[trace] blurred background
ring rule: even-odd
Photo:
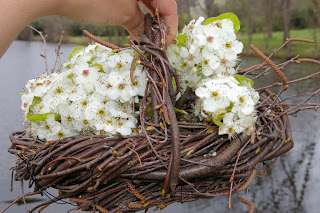
[[[293,44],[283,51],[276,55],[279,57],[290,57],[298,53],[307,57],[312,57],[319,58],[319,50],[320,34],[319,30],[320,24],[320,0],[242,0],[176,0],[178,5],[179,21],[179,32],[191,20],[200,16],[207,18],[217,16],[222,13],[229,12],[235,13],[241,21],[241,28],[238,34],[239,40],[243,42],[245,46],[243,53],[246,55],[252,54],[247,47],[251,42],[265,53],[269,53],[275,48],[280,46],[285,38],[290,37],[300,37],[317,41],[316,45],[304,44],[299,44],[299,48]],[[125,42],[128,35],[124,28],[117,26],[103,26],[77,23],[63,17],[53,16],[48,16],[33,21],[31,25],[48,35],[48,41],[55,42],[59,40],[62,30],[65,30],[65,35],[64,42],[83,44],[89,41],[86,37],[82,35],[82,30],[85,29],[107,41],[122,46]],[[21,40],[39,40],[40,38],[29,28],[25,28],[17,38]]]

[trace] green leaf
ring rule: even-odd
[[[33,99],[32,104],[31,106],[35,106],[36,104],[40,103],[42,99],[40,97],[36,97],[36,95]]]
[[[40,121],[45,121],[48,115],[52,114],[55,115],[55,120],[57,121],[61,119],[61,116],[59,114],[53,113],[37,114],[33,115],[32,116],[29,112],[26,117],[29,121],[35,122]]]
[[[71,64],[68,64],[66,67],[67,71],[68,70],[71,68]]]
[[[250,86],[250,84],[252,88],[253,84],[253,81],[240,75],[234,74],[233,77],[239,82],[239,86]]]
[[[69,60],[71,60],[71,58],[75,56],[77,54],[82,50],[86,48],[83,46],[77,46],[79,47],[74,47],[70,52],[69,56]]]
[[[189,113],[184,110],[176,108],[174,108],[174,111],[177,113],[185,115],[189,115]]]
[[[222,14],[217,17],[212,17],[207,19],[204,23],[204,25],[207,25],[215,21],[219,20],[228,19],[228,18],[233,22],[234,28],[234,32],[237,33],[239,31],[240,27],[240,22],[238,18],[235,14],[231,13],[224,13]]]
[[[189,157],[195,150],[193,149],[189,151],[184,157],[185,158]]]
[[[176,77],[172,77],[172,81],[173,87],[176,91],[177,86],[175,78]]]
[[[211,117],[213,122],[218,126],[220,126],[224,124],[220,121],[223,120],[223,116],[228,112],[224,109],[219,109],[214,113],[213,113]]]
[[[151,55],[149,53],[145,53],[144,55],[145,57],[149,57]]]
[[[151,105],[150,105],[147,111],[147,117],[148,115],[151,119],[152,115],[152,110],[153,112],[152,107]]]
[[[231,103],[230,106],[229,105],[226,109],[227,113],[231,112],[233,107],[233,103]]]
[[[184,47],[187,39],[187,37],[185,33],[183,34],[179,34],[176,39],[177,39],[178,42],[177,45],[180,49],[183,45]]]
[[[66,77],[70,79],[71,79],[72,83],[75,84],[74,80],[73,77],[74,79],[74,74],[72,72],[71,74]]]
[[[106,73],[105,72],[103,69],[103,66],[100,64],[94,64],[90,66],[93,66],[91,67],[95,66],[99,68],[99,71],[98,72]]]
[[[218,126],[224,125],[223,124],[221,121],[221,120],[216,119],[212,118],[213,123],[217,125]]]

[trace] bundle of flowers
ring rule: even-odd
[[[59,73],[54,73],[50,75],[43,75],[35,79],[30,80],[26,86],[28,93],[21,94],[22,104],[22,109],[25,113],[25,119],[26,129],[32,136],[49,141],[76,135],[98,135],[102,134],[107,135],[117,134],[128,135],[134,133],[137,121],[136,120],[134,110],[132,106],[139,100],[135,97],[143,96],[146,85],[146,76],[142,69],[142,65],[136,64],[134,72],[134,83],[130,79],[130,68],[135,52],[131,49],[123,50],[118,52],[99,44],[92,44],[84,48],[77,48],[77,51],[72,54],[69,61],[63,65]]]
[[[28,82],[26,86],[28,93],[21,94],[22,104],[21,108],[25,113],[25,121],[26,129],[32,136],[49,141],[76,135],[112,135],[116,134],[129,135],[137,133],[137,120],[135,115],[134,104],[139,102],[139,97],[143,96],[146,85],[146,74],[142,71],[143,66],[138,63],[132,64],[133,58],[137,52],[132,49],[126,49],[119,51],[95,43],[85,47],[78,47],[73,50],[69,61],[65,63],[58,73],[54,73],[50,75],[43,75]],[[238,60],[238,54],[242,52],[243,45],[236,38],[234,23],[230,19],[237,20],[234,14],[219,16],[215,21],[209,19],[203,24],[204,18],[200,17],[197,21],[191,21],[177,37],[176,43],[169,46],[168,53],[169,60],[180,75],[179,80],[182,87],[180,93],[184,93],[187,87],[192,87],[199,99],[194,113],[200,117],[210,117],[216,125],[220,126],[218,134],[229,134],[230,138],[234,133],[239,134],[245,132],[250,135],[253,129],[253,125],[256,119],[254,108],[260,96],[252,87],[253,82],[241,76],[236,74],[235,66]],[[135,66],[131,77],[131,66]]]
[[[312,59],[301,59],[297,57],[276,66],[270,59],[253,46],[252,48],[265,62],[244,70],[238,70],[239,58],[243,45],[236,38],[236,32],[240,29],[239,21],[234,14],[228,13],[204,21],[202,17],[189,23],[177,37],[175,42],[165,51],[166,26],[159,16],[152,17],[149,13],[145,17],[145,32],[140,32],[140,43],[135,42],[130,39],[125,49],[101,40],[86,32],[96,43],[73,49],[68,60],[57,72],[50,75],[43,75],[26,83],[27,93],[21,94],[22,109],[25,113],[26,130],[22,132],[15,132],[10,135],[12,145],[8,150],[19,157],[14,168],[16,181],[30,180],[35,187],[35,192],[24,194],[20,199],[37,194],[46,193],[46,189],[52,187],[59,190],[59,195],[31,210],[42,210],[52,203],[65,198],[77,204],[77,209],[105,212],[131,212],[154,207],[161,209],[172,203],[218,196],[229,196],[228,208],[231,208],[230,198],[234,193],[247,189],[256,173],[260,163],[277,157],[292,149],[293,143],[288,116],[304,109],[318,109],[320,105],[306,102],[320,91],[310,94],[305,101],[294,106],[284,105],[279,95],[288,89],[288,84],[312,78],[320,72],[289,82],[279,68],[293,62],[319,62]],[[253,89],[253,81],[244,76],[254,74],[255,79],[260,78],[272,68],[282,81],[259,89]],[[282,86],[279,94],[275,94],[268,89],[277,86]],[[240,201],[249,205],[252,212],[255,205],[241,197]],[[290,39],[284,45],[292,41],[312,41],[301,39]],[[258,75],[253,73],[261,69],[265,70]]]

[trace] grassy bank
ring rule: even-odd
[[[316,48],[316,44],[312,43],[300,42],[291,42],[292,54],[294,56],[298,54],[302,57],[307,57],[314,58],[317,54],[315,53],[319,52],[320,36],[320,30],[319,28],[315,30],[314,29],[292,30],[290,32],[290,38],[302,38],[306,39],[315,40],[315,33],[317,38],[316,40],[318,45],[317,51]],[[252,39],[251,44],[255,45],[257,48],[267,55],[270,54],[273,49],[280,47],[283,43],[283,31],[273,32],[272,37],[269,41],[269,48],[267,48],[266,43],[266,33],[254,33]],[[253,55],[252,49],[248,51],[248,36],[245,34],[238,34],[238,38],[244,45],[243,55]],[[274,56],[280,58],[286,57],[286,51],[287,50],[283,49]],[[319,58],[319,53],[318,56]]]
[[[257,33],[253,34],[252,41],[251,43],[257,47],[260,50],[267,55],[270,54],[273,49],[280,47],[283,43],[283,31],[273,32],[272,37],[269,41],[269,48],[267,48],[266,43],[266,33]],[[316,54],[316,45],[311,43],[299,42],[291,42],[292,52],[293,57],[298,54],[302,57],[306,57],[315,58]],[[302,38],[307,39],[314,40],[314,35],[316,32],[318,46],[317,50],[319,53],[320,39],[320,28],[316,29],[317,30],[311,29],[295,30],[291,30],[290,33],[291,38]],[[83,35],[84,36],[67,36],[62,40],[66,43],[75,43],[83,45],[89,44],[87,43],[90,42],[90,39]],[[242,33],[238,33],[238,38],[244,45],[243,55],[247,55],[249,56],[254,54],[250,49],[248,52],[248,38],[247,34]],[[127,37],[122,38],[110,37],[99,37],[102,39],[109,42],[116,44],[120,44],[121,47],[126,41]],[[277,53],[274,57],[282,58],[286,58],[286,50],[284,49]],[[35,40],[41,40],[41,37],[36,37]]]

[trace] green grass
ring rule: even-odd
[[[270,54],[273,49],[278,48],[283,44],[283,31],[273,32],[272,37],[269,41],[269,47],[267,50],[265,41],[266,39],[266,33],[257,33],[253,34],[252,40],[251,44],[255,45],[258,49],[267,55]],[[314,58],[316,55],[316,45],[313,43],[300,42],[294,41],[296,42],[291,42],[292,54],[294,56],[298,54],[302,57],[309,57]],[[302,38],[307,39],[314,40],[314,29],[305,29],[301,30],[290,30],[290,38]],[[248,38],[247,34],[243,34],[239,33],[238,38],[244,45],[243,55],[247,54],[251,55],[253,54],[252,50],[247,51],[248,47]],[[287,50],[283,49],[276,53],[275,57],[286,57],[286,51]],[[316,29],[317,39],[317,43],[320,44],[320,28]],[[317,51],[319,52],[319,47]]]

